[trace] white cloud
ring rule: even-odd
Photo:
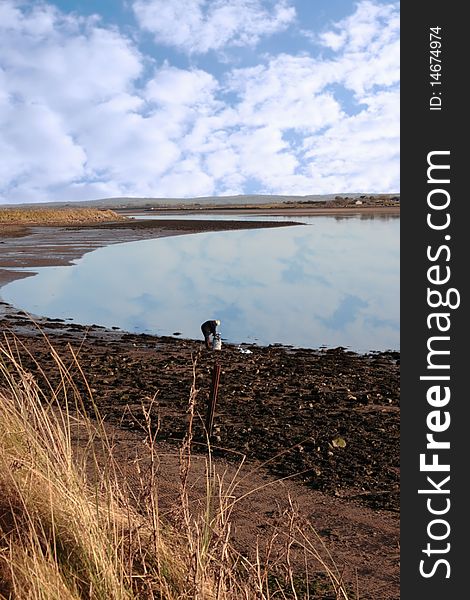
[[[113,196],[196,196],[217,194],[260,193],[291,194],[398,191],[399,112],[398,13],[397,5],[376,5],[367,0],[358,4],[354,14],[324,30],[316,40],[329,47],[328,57],[309,52],[294,55],[286,52],[258,57],[256,66],[233,69],[227,65],[212,73],[191,61],[191,68],[182,68],[143,54],[133,42],[116,28],[105,27],[99,19],[66,14],[42,2],[27,7],[14,0],[4,0],[0,7],[0,202],[86,199]],[[187,2],[188,12],[197,11],[201,31],[221,8],[246,5],[245,19],[237,21],[223,44],[254,43],[266,23],[288,23],[288,3],[240,0],[208,2]],[[180,7],[181,3],[168,1],[162,8],[165,18]],[[220,28],[226,37],[230,28]]]
[[[212,75],[204,71],[196,69],[192,70],[179,69],[165,64],[163,67],[157,70],[154,76],[147,84],[145,90],[145,98],[150,101],[163,105],[183,105],[190,106],[195,104],[199,105],[213,102],[213,95],[218,86],[217,82]]]
[[[30,13],[23,13],[9,28],[0,20],[1,37],[0,42],[3,68],[9,71],[8,83],[11,91],[31,102],[46,102],[56,109],[74,111],[81,108],[82,103],[97,102],[112,97],[115,93],[129,88],[142,69],[142,58],[136,48],[116,31],[100,27],[94,19],[84,20],[79,18],[65,17],[57,10],[41,3]]]
[[[338,22],[333,24],[333,28],[323,32],[319,36],[319,41],[336,52],[347,44],[348,51],[352,53],[369,49],[374,46],[381,45],[388,39],[390,40],[399,31],[399,21],[398,6],[394,4],[376,4],[369,0],[363,0],[358,3],[354,13]]]
[[[238,170],[246,177],[259,180],[263,192],[300,194],[337,192],[341,191],[394,192],[399,190],[399,153],[398,36],[393,12],[372,10],[373,19],[365,9],[371,4],[367,2],[359,5],[356,15],[336,25],[340,38],[357,38],[353,51],[349,47],[328,59],[283,54],[272,58],[267,64],[245,69],[234,69],[226,81],[227,89],[238,94],[238,102],[234,106],[228,122],[241,124],[243,132],[225,127],[225,135],[216,148],[205,148],[216,158],[222,150],[237,155],[237,161],[229,160],[233,171],[225,170],[226,177]],[[341,90],[349,93],[353,106],[347,109],[341,105]],[[361,44],[375,40],[371,47],[359,51],[359,31],[363,32]],[[393,16],[389,24],[382,22],[385,13]],[[217,158],[207,159],[210,167]]]
[[[5,201],[46,200],[50,198],[50,190],[59,189],[66,183],[73,185],[83,178],[94,180],[99,169],[108,169],[116,156],[107,147],[105,160],[94,164],[93,161],[104,141],[116,134],[118,121],[139,105],[139,99],[128,94],[142,69],[142,58],[136,48],[115,30],[102,28],[96,20],[67,16],[47,4],[35,4],[29,9],[20,10],[21,4],[7,1],[1,4],[0,21],[0,50],[2,70],[0,115],[3,167],[0,173],[0,191]],[[93,124],[92,131],[87,130],[87,124]]]
[[[167,174],[158,181],[155,186],[155,196],[160,197],[196,197],[209,196],[215,194],[215,180],[209,175],[205,173],[198,158],[194,157],[181,162]]]
[[[151,32],[154,36],[157,43],[171,46],[188,53],[205,53],[211,50],[219,50],[227,46],[253,46],[264,36],[283,30],[292,23],[296,16],[295,8],[286,0],[180,0],[176,3],[165,0],[134,0],[133,9],[141,27]]]
[[[39,104],[30,106],[20,103],[2,112],[4,117],[1,128],[3,132],[3,149],[2,156],[7,157],[6,164],[11,170],[12,165],[16,165],[16,177],[22,179],[27,178],[34,181],[36,185],[47,185],[52,179],[59,183],[73,179],[82,174],[86,156],[82,148],[75,144],[71,136],[67,134],[59,116],[47,107]],[[46,154],[43,150],[46,146],[49,150]]]
[[[320,39],[324,46],[328,47],[333,50],[336,51],[340,50],[344,45],[346,41],[346,35],[344,31],[339,33],[332,31],[327,31],[320,35]],[[314,40],[316,38],[310,34],[309,38]]]
[[[345,84],[356,93],[360,94],[374,86],[399,84],[399,14],[398,5],[394,4],[386,5],[378,5],[368,0],[363,0],[352,15],[334,24],[333,28],[322,33],[319,37],[319,42],[335,51],[336,55],[329,61],[332,66],[339,66],[340,78],[344,80]]]
[[[304,142],[306,163],[316,189],[334,189],[346,191],[397,191],[397,183],[399,179],[399,131],[398,127],[399,117],[399,92],[384,92],[368,99],[368,108],[357,115],[340,120],[323,135],[307,137]]]
[[[336,121],[340,115],[342,109],[329,93],[324,91],[326,86],[336,80],[326,65],[305,56],[280,55],[274,58],[265,66],[259,66],[254,68],[233,70],[227,87],[239,95],[240,102],[237,108],[240,121],[256,126],[265,126],[270,124],[281,129],[296,129],[308,131],[322,128]]]

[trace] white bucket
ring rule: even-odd
[[[221,350],[222,344],[221,338],[221,334],[220,333],[216,333],[213,337],[212,349],[215,350]]]

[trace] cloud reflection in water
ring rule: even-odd
[[[86,255],[71,267],[52,267],[40,269],[37,276],[16,281],[4,288],[2,294],[5,300],[32,313],[53,317],[71,318],[80,323],[118,326],[125,330],[170,335],[178,330],[184,337],[200,338],[200,323],[209,318],[220,318],[223,338],[231,342],[281,343],[304,347],[345,346],[360,352],[385,349],[399,349],[399,219],[373,219],[316,217],[311,226],[207,233],[112,245]]]

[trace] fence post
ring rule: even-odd
[[[206,418],[206,429],[209,439],[212,435],[212,431],[215,409],[217,398],[220,375],[221,366],[215,361],[213,366],[212,375],[212,379]]]

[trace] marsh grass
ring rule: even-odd
[[[122,600],[158,598],[168,600],[251,600],[327,598],[349,600],[341,575],[318,535],[300,519],[294,502],[289,498],[288,507],[279,517],[280,525],[263,548],[258,544],[253,558],[236,550],[233,544],[232,515],[237,503],[248,494],[238,494],[242,461],[236,475],[228,480],[214,467],[209,444],[206,462],[206,491],[203,505],[191,503],[189,490],[193,421],[197,418],[196,359],[193,364],[193,384],[189,393],[187,434],[180,448],[180,492],[171,517],[165,520],[159,514],[157,425],[151,419],[154,398],[143,402],[141,422],[146,434],[146,462],[131,485],[124,477],[113,455],[112,445],[75,352],[70,347],[70,357],[59,356],[50,344],[59,377],[54,385],[42,373],[41,384],[23,367],[20,356],[26,351],[13,336],[5,337],[0,346],[0,597],[39,600]],[[78,453],[74,441],[74,434],[79,428],[82,442]],[[86,398],[79,392],[76,382],[79,378],[85,382]],[[85,403],[94,413],[91,417],[85,413]],[[298,568],[300,554],[305,568]],[[316,576],[312,571],[312,564],[316,564]]]
[[[18,209],[0,209],[0,224],[12,224],[16,225],[39,224],[47,224],[68,225],[99,222],[120,221],[127,218],[111,210],[101,210],[89,208],[67,208],[57,209],[35,208],[20,208]]]

